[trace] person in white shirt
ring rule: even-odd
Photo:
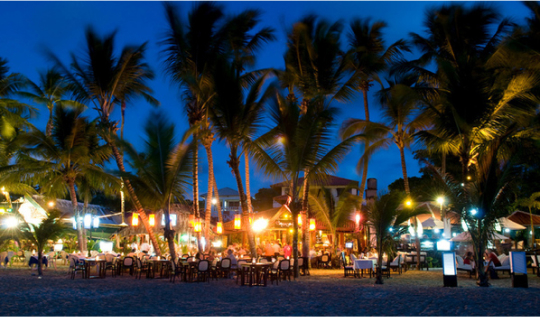
[[[281,250],[280,246],[276,240],[272,246],[273,250],[274,250],[274,254],[280,254],[280,248]]]
[[[143,253],[148,254],[151,248],[149,244],[145,240],[141,245],[140,249]]]

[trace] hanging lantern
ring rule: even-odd
[[[218,234],[222,234],[223,232],[222,222],[217,222],[216,233]]]
[[[314,218],[310,218],[312,219],[309,219],[309,231],[315,231],[316,227],[316,222]]]
[[[298,216],[298,226],[302,226],[302,216],[300,213]]]
[[[150,227],[154,227],[155,225],[155,214],[150,214],[149,217],[149,223]]]
[[[194,228],[195,226],[195,216],[193,215],[189,215],[188,222],[189,220],[189,226],[190,228]]]
[[[177,224],[177,215],[175,214],[171,214],[169,215],[170,217],[170,226],[175,227]]]
[[[76,217],[74,217],[72,218],[73,222],[73,229],[76,230],[77,230],[77,222]]]
[[[132,216],[132,226],[138,226],[139,224],[138,214],[137,213],[133,213]]]
[[[355,216],[355,221],[357,226],[359,226],[361,218],[361,216],[359,212],[357,212]]]
[[[99,228],[100,220],[98,217],[94,217],[92,223],[92,227],[95,229]]]
[[[240,230],[241,228],[241,215],[239,214],[235,214],[234,225],[234,229],[236,230]]]
[[[200,232],[202,231],[202,227],[201,220],[200,218],[196,218],[195,220],[194,227],[194,231],[196,232]]]

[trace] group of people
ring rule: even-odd
[[[490,249],[486,249],[484,255],[484,260],[485,260],[487,264],[485,265],[486,271],[490,274],[490,278],[493,279],[497,279],[499,278],[496,271],[493,267],[499,267],[502,265],[497,255],[494,250]],[[474,259],[472,251],[468,251],[463,258],[463,263],[466,264],[472,265],[474,263]]]

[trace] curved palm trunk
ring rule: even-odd
[[[253,214],[253,208],[251,200],[250,187],[250,181],[249,162],[249,156],[247,152],[244,153],[245,162],[245,166],[246,184],[246,197],[247,203],[249,210],[248,210],[250,214]]]
[[[43,249],[38,244],[38,253],[37,251],[38,259],[38,264],[37,266],[38,276],[42,276],[43,274],[43,269],[42,271],[43,263],[42,259],[43,257]]]
[[[368,166],[368,160],[367,158],[364,162],[362,172],[362,179],[360,185],[360,189],[359,187],[361,197],[363,198],[364,196],[365,188],[367,180]],[[365,88],[367,89],[362,89],[364,106],[365,114],[365,120],[369,122],[370,120],[369,107],[368,102],[368,98],[367,94],[369,89]],[[365,148],[369,148],[369,143],[365,141]]]
[[[211,149],[211,145],[214,137],[211,137],[210,140],[204,140],[204,147],[206,151],[208,163],[208,187],[206,200],[205,207],[205,233],[206,249],[208,250],[210,247],[210,223],[211,219],[212,197],[212,193],[214,185],[213,162],[213,157]]]
[[[171,257],[171,260],[175,262],[176,264],[176,253],[174,241],[174,237],[175,231],[171,230],[170,223],[170,213],[171,195],[169,195],[167,206],[165,210],[165,222],[164,235],[167,240],[169,249],[169,253]]]
[[[399,146],[401,160],[403,176],[404,180],[404,185],[407,196],[410,196],[410,190],[407,171],[406,166],[406,164],[404,152],[404,148],[403,146]],[[417,217],[414,217],[414,226],[416,233],[416,238],[415,242],[417,251],[417,265],[416,269],[420,271],[421,259],[420,253],[421,251],[420,237],[418,234],[418,222]]]
[[[248,215],[249,208],[247,202],[246,196],[244,190],[240,172],[239,167],[240,160],[237,155],[237,145],[230,145],[230,159],[228,162],[235,176],[239,192],[242,210],[242,221],[245,231],[247,231],[249,245],[252,256],[256,256],[256,249],[254,237],[252,229],[249,223],[249,213]]]
[[[55,109],[51,106],[49,109],[49,117],[46,128],[46,135],[50,137],[52,135],[53,123],[53,109]]]
[[[303,196],[302,203],[302,209],[300,212],[302,216],[302,223],[301,227],[302,235],[302,255],[309,255],[309,236],[307,220],[307,214],[309,206],[309,184],[307,175],[309,174],[307,168],[304,172]]]
[[[135,206],[143,224],[148,234],[157,255],[161,257],[161,252],[155,235],[152,229],[149,224],[147,215],[142,206],[129,180],[124,180],[124,184],[127,189],[130,196]],[[121,172],[125,172],[125,168],[122,156],[116,146],[113,142],[109,141],[108,144],[111,146],[118,168]]]
[[[193,204],[194,214],[196,218],[200,218],[199,207],[199,198],[198,175],[198,146],[199,148],[198,141],[198,137],[197,133],[193,133],[193,140],[195,143],[195,149],[193,155],[193,168],[192,172],[193,182],[192,187],[193,185]],[[202,247],[201,232],[197,232],[197,238],[198,248],[200,252],[204,251]]]
[[[223,218],[220,200],[219,198],[219,194],[216,181],[215,180],[215,176],[213,173],[213,180],[214,192],[215,198],[217,202],[216,206],[218,214],[218,221],[223,223]]]
[[[69,181],[68,183],[70,192],[70,196],[72,203],[74,215],[77,225],[78,242],[79,248],[80,253],[84,253],[86,249],[84,242],[82,227],[82,226],[79,221],[80,215],[79,211],[78,210],[78,205],[75,188],[75,185],[73,181]]]

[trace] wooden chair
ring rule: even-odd
[[[402,274],[401,255],[402,254],[398,254],[398,256],[389,264],[389,268],[394,270],[398,272],[398,274]]]
[[[341,252],[343,264],[344,272],[344,277],[350,276],[352,274],[353,277],[357,277],[356,276],[354,269],[354,266],[349,264],[346,257],[345,252]]]
[[[287,277],[290,282],[290,278],[292,274],[291,266],[290,264],[290,260],[284,259],[286,260],[281,260],[279,263],[279,277],[283,279],[283,280],[287,280]]]
[[[308,276],[310,275],[309,266],[309,261],[307,257],[299,257],[298,260],[298,264],[299,268],[301,271],[302,273],[300,274],[304,276],[308,275]]]
[[[104,272],[106,276],[106,274],[107,270],[111,270],[111,274],[113,278],[114,277],[116,276],[117,266],[116,268],[117,262],[117,258],[115,257],[111,254],[106,254],[105,257],[106,262]]]
[[[69,268],[71,271],[71,279],[74,279],[77,272],[81,272],[82,273],[82,277],[85,278],[86,274],[86,265],[85,267],[84,263],[80,262],[77,257],[73,256],[70,256],[69,258],[69,262],[70,264]]]
[[[143,264],[141,260],[137,258],[136,261],[137,264],[135,268],[134,269],[135,274],[135,278],[137,278],[137,272],[138,274],[138,279],[140,279],[141,278],[142,272],[146,272],[148,278],[149,270],[149,266]]]
[[[134,258],[132,257],[125,257],[123,260],[121,268],[121,274],[122,276],[125,270],[129,270],[131,276],[132,274],[133,276],[134,268]]]
[[[532,255],[532,259],[533,263],[531,265],[532,269],[532,273],[535,274],[535,270],[538,276],[540,276],[540,265],[539,267],[540,261],[540,255],[536,254],[536,252]]]
[[[208,281],[209,283],[210,268],[210,264],[208,260],[201,260],[198,262],[197,273],[197,282],[202,281]]]
[[[57,265],[56,260],[57,262],[56,256],[56,252],[53,251],[48,254],[48,257],[49,265],[53,264],[54,266],[55,272],[57,269]]]
[[[323,268],[329,269],[330,257],[328,254],[324,254],[323,256],[322,254],[321,261],[319,263],[319,267],[320,269],[322,265]]]
[[[276,285],[280,284],[279,283],[279,266],[280,262],[278,261],[276,261],[269,270],[268,273],[268,275],[272,284],[273,284],[273,281],[276,281]]]
[[[223,258],[221,261],[221,265],[219,271],[220,275],[223,275],[223,277],[229,278],[231,274],[231,259],[229,258]]]

